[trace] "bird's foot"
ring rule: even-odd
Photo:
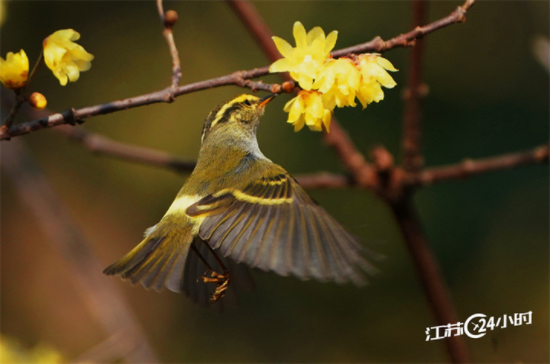
[[[230,280],[230,275],[228,271],[226,271],[223,273],[219,273],[212,270],[208,270],[202,278],[204,283],[216,283],[216,288],[210,299],[211,304],[216,302],[225,296],[225,292],[229,286]],[[206,275],[210,274],[210,276]]]

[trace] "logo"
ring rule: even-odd
[[[488,317],[484,314],[478,313],[471,315],[464,323],[460,322],[444,325],[431,327],[427,327],[425,332],[427,341],[443,339],[448,337],[464,335],[474,339],[484,337],[488,330],[501,329],[507,328],[508,325],[513,326],[529,325],[532,324],[532,311],[524,313],[516,313],[512,315],[503,314],[503,316],[493,317],[494,316]]]

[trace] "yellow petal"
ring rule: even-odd
[[[298,21],[294,23],[293,32],[297,48],[303,48],[307,47],[307,38],[305,29],[301,22]]]
[[[299,119],[299,120],[294,123],[294,131],[296,132],[302,129],[305,124],[305,120],[302,118]]]
[[[391,71],[393,72],[398,71],[392,64],[391,62],[386,59],[382,57],[377,57],[376,59],[376,63],[387,70]]]
[[[320,39],[321,37],[324,42],[325,35],[324,32],[321,28],[317,26],[310,30],[307,34],[307,41],[308,45],[311,45],[315,39],[316,40],[319,36]]]
[[[330,132],[330,127],[332,115],[332,111],[327,109],[325,109],[324,114],[322,120],[324,125],[327,132],[327,133]]]
[[[285,57],[291,57],[293,53],[293,49],[291,45],[286,41],[283,39],[276,36],[273,36],[272,38],[278,50],[284,58]]]
[[[337,39],[338,32],[336,31],[332,31],[327,37],[325,43],[325,48],[324,50],[326,54],[330,53],[330,52],[334,47],[336,43]]]
[[[293,64],[290,60],[286,58],[282,58],[274,62],[269,68],[269,72],[273,73],[280,72],[286,72],[292,69],[293,65]]]

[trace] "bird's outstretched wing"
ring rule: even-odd
[[[331,280],[340,283],[350,281],[360,285],[365,283],[362,272],[374,272],[374,268],[363,259],[361,247],[350,234],[321,207],[315,203],[291,176],[286,173],[280,173],[267,177],[262,177],[242,189],[225,189],[205,197],[187,208],[186,213],[192,217],[204,217],[199,232],[200,237],[208,242],[212,248],[219,249],[223,255],[266,271],[272,270],[283,276],[292,274],[302,279],[314,278],[323,281]]]

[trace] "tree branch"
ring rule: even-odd
[[[453,24],[465,22],[466,18],[465,15],[469,8],[474,4],[475,0],[466,0],[463,5],[458,7],[450,14],[448,16],[421,27],[416,27],[415,29],[386,41],[379,37],[376,37],[372,40],[368,42],[354,46],[342,49],[332,52],[333,56],[336,58],[347,55],[351,53],[376,52],[381,53],[394,48],[403,47],[410,47],[415,45],[416,38],[417,40],[428,34]]]
[[[428,302],[437,325],[444,325],[458,322],[457,316],[444,280],[439,270],[438,264],[428,243],[418,218],[418,214],[412,206],[409,198],[407,198],[400,203],[390,204],[396,220],[403,235],[405,244],[410,254],[419,279],[423,287]],[[462,336],[452,336],[445,338],[445,343],[451,359],[453,363],[472,363],[467,348]]]
[[[476,160],[468,159],[460,163],[451,165],[428,168],[419,173],[417,176],[414,176],[407,182],[413,185],[428,185],[433,183],[464,178],[480,174],[515,168],[520,166],[533,164],[548,163],[549,159],[549,145],[542,145],[531,151],[519,152],[512,153]]]
[[[0,130],[0,140],[4,140],[46,128],[64,124],[73,124],[90,117],[119,111],[160,102],[172,102],[177,96],[206,89],[228,85],[235,85],[256,90],[265,90],[271,92],[281,92],[280,85],[268,85],[261,82],[253,82],[249,80],[269,73],[268,66],[245,71],[240,71],[227,75],[178,87],[175,89],[171,86],[166,89],[143,95],[79,109],[69,109],[61,113],[54,114],[46,118],[35,120],[12,126],[9,130]],[[464,14],[475,0],[468,0],[448,16],[430,24],[416,29],[386,41],[378,37],[369,42],[352,47],[346,48],[333,52],[334,58],[351,53],[357,53],[373,51],[380,52],[406,45],[412,45],[412,41],[434,31],[455,23],[463,22],[465,18]]]
[[[174,39],[172,29],[178,19],[178,15],[175,11],[171,10],[165,13],[163,7],[163,0],[156,0],[157,7],[163,28],[163,34],[168,44],[170,50],[170,54],[172,59],[172,88],[177,88],[179,84],[180,79],[182,75],[179,55]]]
[[[405,94],[405,104],[403,136],[403,168],[408,172],[416,172],[422,167],[423,159],[421,148],[422,135],[421,128],[422,117],[421,108],[421,100],[425,94],[422,90],[422,73],[423,69],[422,65],[423,49],[424,41],[419,39],[411,50],[409,76],[407,90]],[[417,26],[424,23],[427,14],[428,4],[425,0],[413,0],[413,26]]]
[[[189,172],[193,170],[196,164],[194,161],[185,160],[174,156],[167,152],[116,141],[96,133],[90,133],[81,128],[75,128],[63,125],[54,130],[71,140],[80,144],[86,149],[93,153],[108,155],[117,159],[143,164],[170,169],[176,172]]]

